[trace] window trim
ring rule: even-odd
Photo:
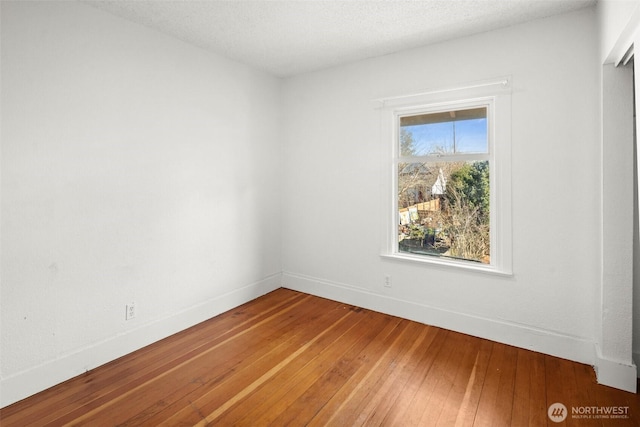
[[[511,185],[511,86],[509,77],[492,82],[475,84],[457,88],[433,91],[412,95],[380,99],[382,114],[381,138],[385,148],[384,164],[383,203],[384,220],[381,258],[468,271],[512,276]],[[480,155],[488,158],[490,163],[491,213],[491,264],[485,264],[451,258],[412,254],[399,251],[397,229],[398,220],[397,165],[403,159],[433,161],[439,158],[443,160],[454,157],[458,160],[471,159],[479,159],[477,154],[461,154],[453,156],[421,156],[399,157],[399,118],[409,115],[464,108],[474,106],[487,106],[489,144],[488,152]]]

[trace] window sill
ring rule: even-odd
[[[512,277],[513,273],[509,271],[492,266],[483,264],[477,264],[466,261],[459,261],[451,259],[408,254],[392,253],[382,253],[381,258],[393,261],[398,261],[412,263],[416,264],[431,265],[448,269],[456,269],[460,271],[473,272],[481,273],[505,277]]]

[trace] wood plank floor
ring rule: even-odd
[[[326,425],[449,426],[640,426],[640,401],[637,395],[597,385],[592,367],[517,348],[280,288],[265,296],[29,398],[0,410],[1,427],[52,425],[127,426],[237,425],[242,426]],[[569,414],[563,423],[552,422],[546,414],[550,405],[557,402],[564,404]],[[586,419],[585,410],[602,412]],[[612,418],[611,408],[627,418]]]

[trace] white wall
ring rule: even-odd
[[[602,63],[607,63],[617,61],[620,56],[624,55],[633,42],[635,30],[635,26],[629,24],[637,21],[640,16],[640,1],[636,0],[598,0],[597,7],[598,11],[600,46],[600,54]]]
[[[603,183],[605,200],[604,205],[603,230],[606,241],[616,241],[619,249],[609,256],[610,246],[603,253],[603,285],[601,295],[600,319],[602,339],[601,353],[612,360],[628,358],[628,348],[632,347],[636,362],[640,359],[640,249],[638,242],[638,152],[634,153],[634,137],[631,123],[633,110],[629,103],[633,101],[632,79],[634,78],[631,66],[621,66],[615,67],[634,43],[636,70],[638,62],[638,43],[640,39],[640,2],[636,0],[600,0],[597,5],[601,43],[600,54],[603,67]],[[636,110],[638,110],[639,76],[636,71]],[[627,328],[632,319],[632,332]],[[621,367],[614,365],[613,373]],[[631,334],[633,344],[627,339]],[[639,123],[636,117],[636,130]],[[635,166],[633,159],[635,153]]]
[[[2,43],[1,284],[1,407],[7,404],[238,305],[280,285],[280,207],[279,80],[82,4],[62,2],[2,2]],[[136,301],[138,318],[125,322],[125,303]]]
[[[602,150],[602,205],[603,209],[602,230],[602,287],[598,309],[595,311],[599,317],[600,333],[598,337],[597,357],[604,362],[598,364],[598,379],[605,382],[607,377],[617,382],[616,377],[627,377],[629,383],[627,388],[635,390],[636,378],[624,373],[626,365],[628,370],[635,369],[632,358],[633,292],[633,251],[634,177],[633,168],[634,164],[633,69],[630,65],[616,67],[612,64],[605,64],[602,69],[602,109],[603,113],[602,130],[603,139]]]
[[[601,242],[599,48],[595,10],[590,9],[297,77],[286,80],[283,91],[284,115],[287,119],[284,138],[283,281],[285,286],[457,330],[591,364],[598,333],[595,311],[601,279]],[[380,257],[383,214],[380,210],[384,155],[390,142],[381,139],[379,114],[371,99],[459,85],[507,75],[512,75],[513,277],[500,277],[386,260]],[[384,275],[392,275],[393,288],[383,288]]]

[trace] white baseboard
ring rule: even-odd
[[[594,364],[598,383],[634,393],[637,393],[637,368],[635,364],[622,363],[618,361],[615,361],[602,357],[600,349],[596,344],[596,360]]]
[[[4,407],[116,359],[213,317],[281,287],[281,274],[278,273],[259,281],[201,303],[188,309],[140,326],[127,332],[63,356],[30,369],[4,378],[0,382],[0,407]]]
[[[594,354],[594,344],[591,340],[519,324],[481,317],[445,309],[374,293],[364,289],[288,272],[283,272],[283,287],[330,299],[419,322],[518,347],[591,365],[595,363]]]

